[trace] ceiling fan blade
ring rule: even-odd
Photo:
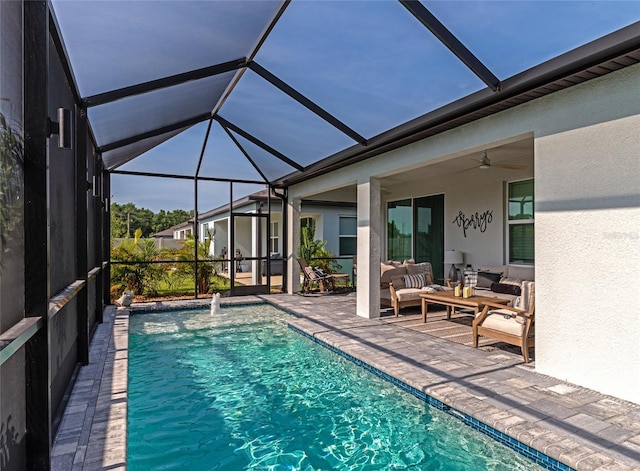
[[[528,166],[520,165],[500,164],[491,164],[492,167],[515,170],[526,170]]]

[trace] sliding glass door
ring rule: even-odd
[[[406,259],[413,259],[417,262],[431,262],[435,278],[443,278],[444,236],[444,195],[435,195],[411,199],[389,202],[387,210],[387,259],[402,261]]]
[[[415,262],[420,262],[429,261],[432,265],[435,279],[443,277],[444,241],[444,195],[426,196],[413,199],[414,236],[413,250]]]

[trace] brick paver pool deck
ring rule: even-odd
[[[606,471],[640,470],[640,406],[608,396],[537,373],[519,357],[498,352],[486,352],[373,319],[364,319],[355,315],[355,293],[345,295],[305,296],[277,295],[224,299],[222,305],[266,301],[299,315],[291,320],[291,325],[307,334],[383,372],[461,412],[466,414],[574,469]],[[128,318],[129,312],[111,307],[106,310],[103,324],[98,326],[91,344],[90,364],[80,369],[57,434],[52,452],[52,469],[56,471],[97,470],[126,470]],[[138,304],[133,310],[167,309],[206,305],[207,300]]]

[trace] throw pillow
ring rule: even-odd
[[[421,290],[426,293],[430,293],[439,292],[445,291],[445,288],[443,286],[435,284],[431,284],[422,287]]]
[[[403,289],[406,288],[405,281],[404,279],[405,275],[397,275],[391,277],[390,282],[393,286],[395,290]]]
[[[502,277],[499,282],[502,284],[508,284],[520,286],[522,285],[522,280],[513,278],[503,277]]]
[[[328,273],[323,269],[319,267],[312,267],[313,270],[315,274],[319,277],[324,278],[328,276]]]
[[[428,272],[423,274],[424,276],[424,284],[426,285],[430,285],[434,284],[433,272]]]
[[[408,276],[409,275],[423,274],[425,278],[425,285],[433,284],[433,275],[431,263],[427,262],[423,262],[418,264],[408,265],[406,267]]]
[[[521,287],[518,285],[503,283],[499,283],[495,282],[491,284],[491,291],[496,293],[511,294],[509,295],[520,296],[521,294]]]
[[[423,274],[418,274],[414,275],[404,275],[404,280],[406,288],[422,288],[425,284],[425,278]]]
[[[481,288],[490,289],[492,283],[500,281],[502,273],[496,273],[484,271],[479,271],[477,277],[477,281],[476,288]]]
[[[400,265],[400,266],[395,265],[391,264],[381,263],[381,288],[387,288],[392,277],[398,275],[402,275],[406,274],[406,267]]]

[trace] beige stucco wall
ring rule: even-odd
[[[533,137],[536,187],[536,369],[544,373],[640,404],[640,316],[637,309],[640,287],[637,275],[640,264],[640,66],[636,65],[469,124],[290,188],[290,196],[294,198],[355,184],[372,176],[381,180],[396,173],[528,136]],[[466,183],[441,179],[439,184],[399,189],[382,198],[380,211],[383,216],[385,199],[439,193],[444,186],[447,219],[464,207],[473,210],[472,205],[497,207],[503,204],[502,186],[496,184],[491,190],[479,181],[475,192],[468,192],[475,182],[468,181],[464,191],[455,190]],[[504,233],[502,227],[493,239],[478,239],[472,250],[490,258],[504,256]],[[446,221],[445,246],[465,251],[467,242]],[[367,289],[360,277],[358,290]],[[487,262],[473,258],[473,265]]]
[[[640,263],[640,115],[602,123],[536,138],[536,257],[537,299],[536,354],[536,370],[547,374],[640,403],[640,318],[636,301],[640,298],[640,285],[637,280]]]

